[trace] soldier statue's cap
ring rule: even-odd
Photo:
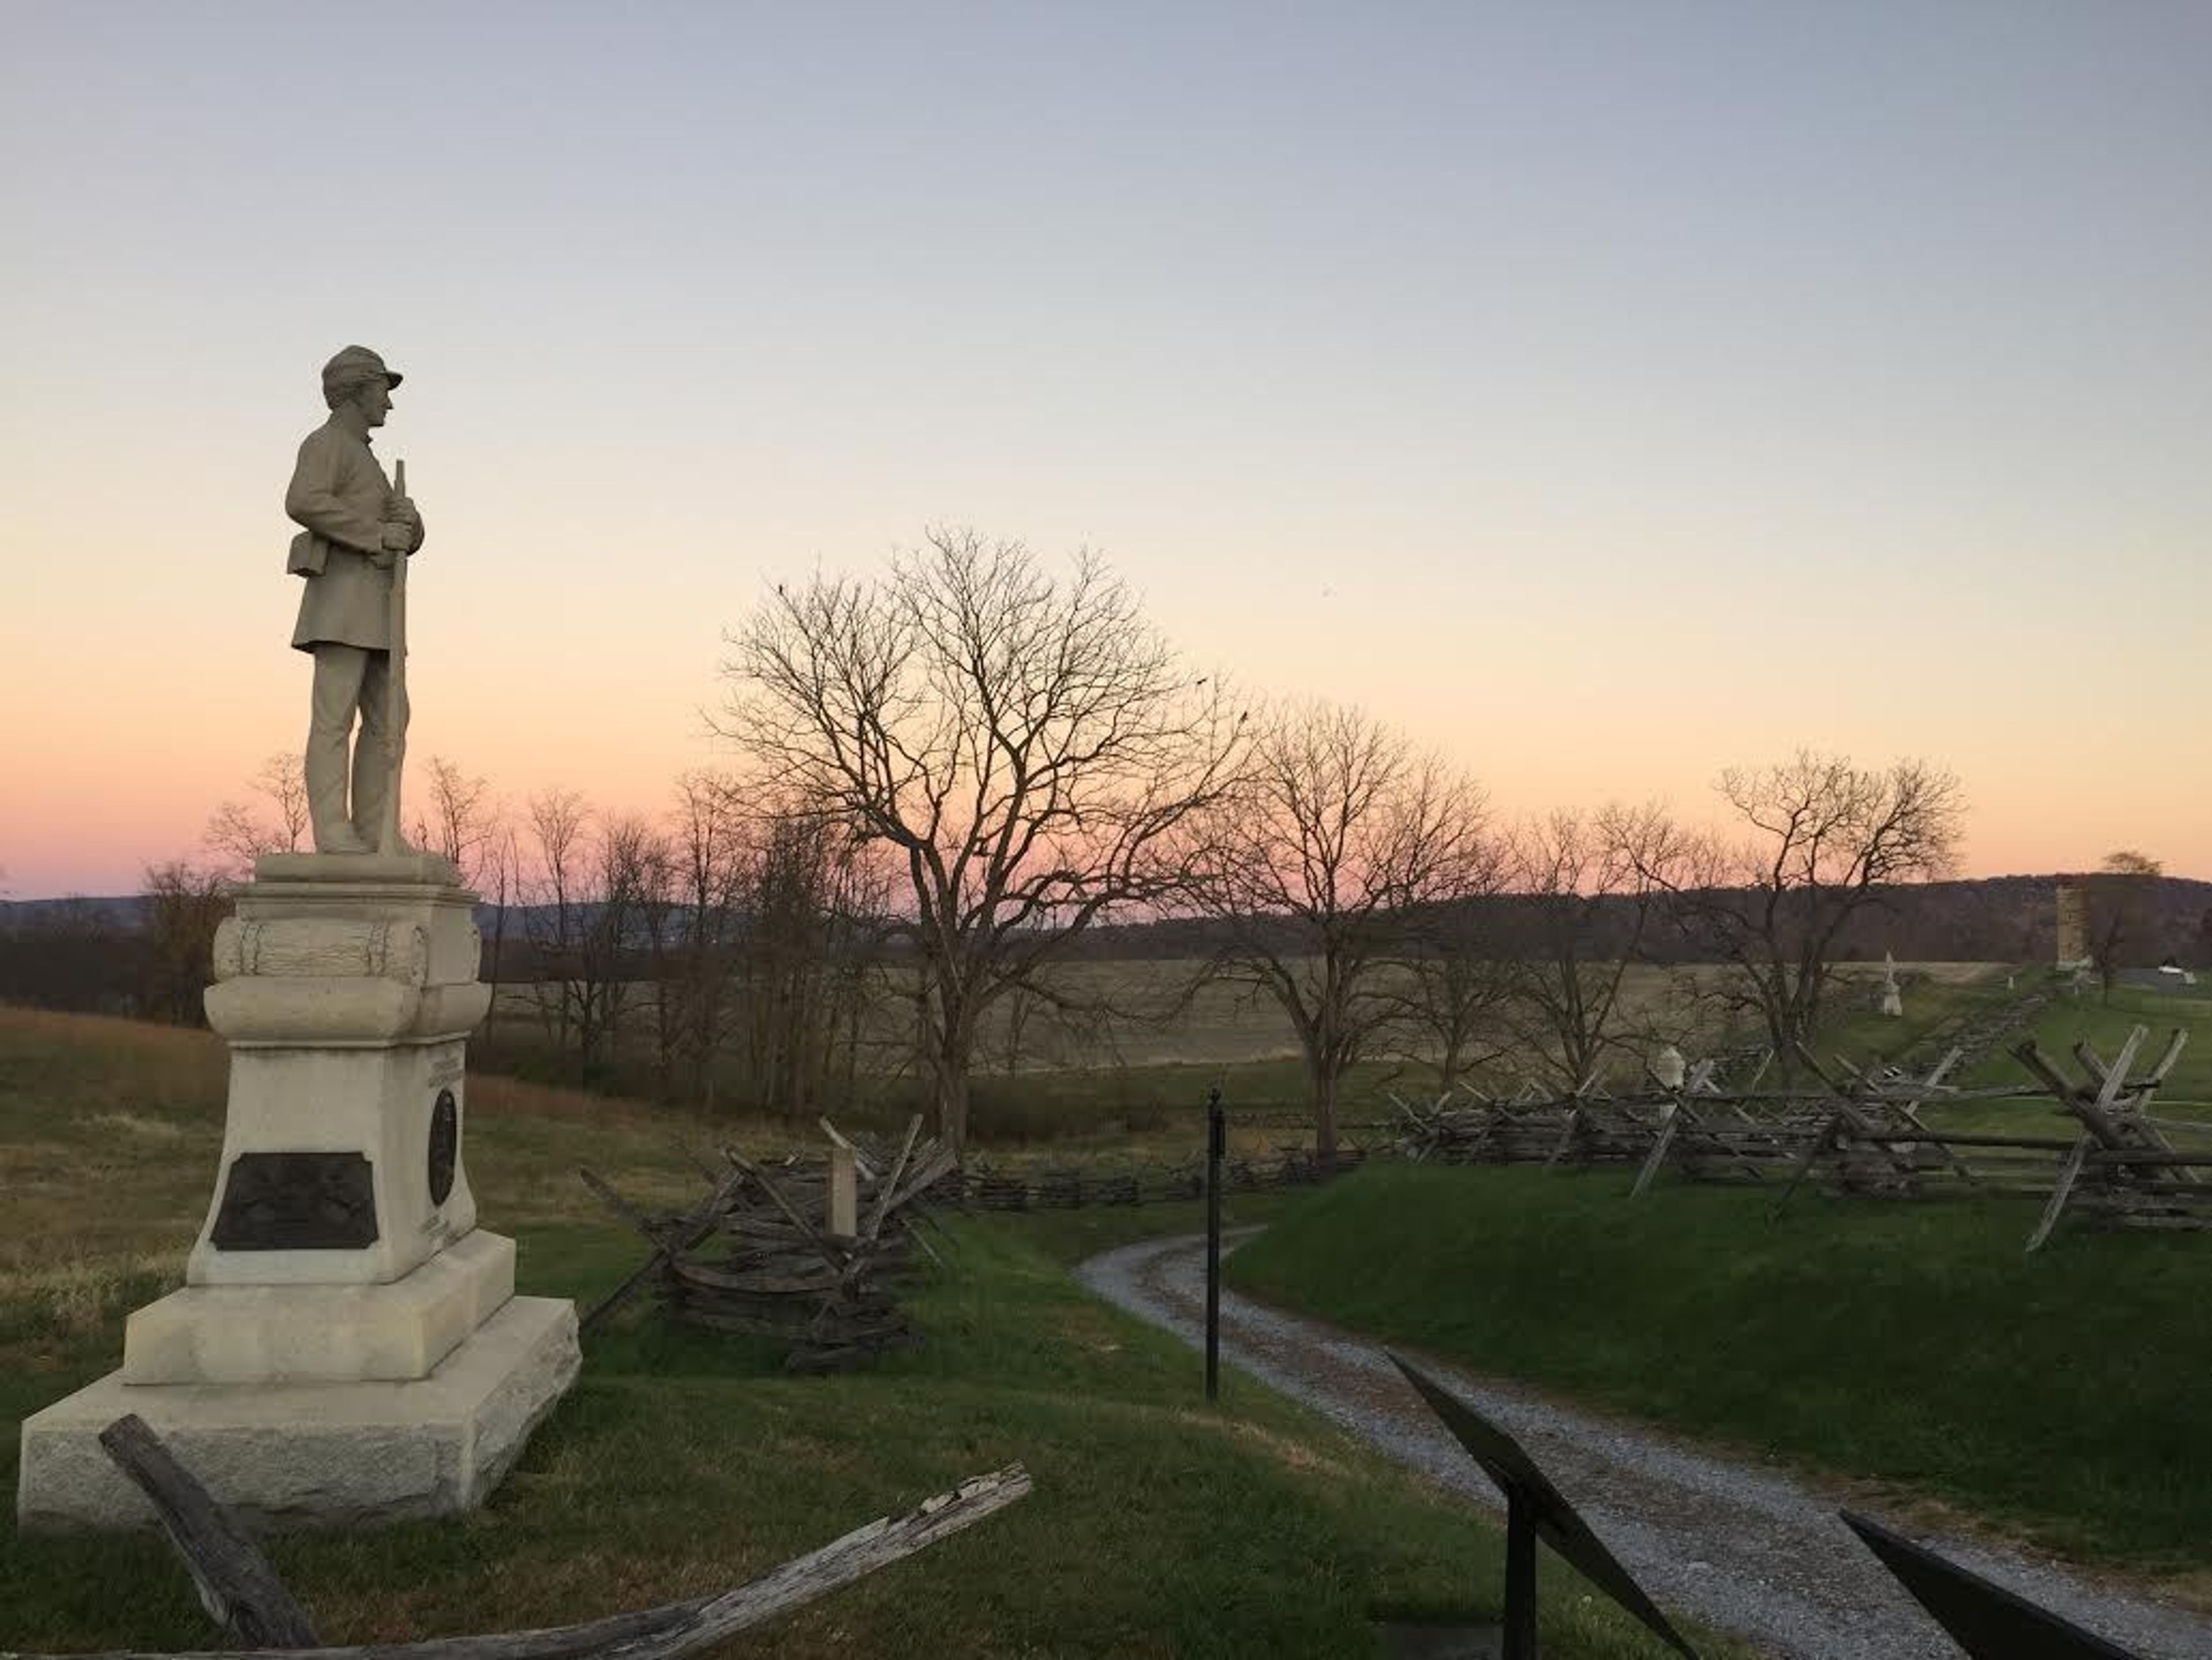
[[[322,368],[321,378],[325,388],[365,373],[383,376],[390,386],[396,387],[402,382],[403,375],[387,367],[379,353],[363,346],[348,345],[337,353]]]

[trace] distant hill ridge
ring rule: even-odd
[[[2079,879],[2079,873],[1966,879],[1881,889],[1879,902],[1859,913],[1839,941],[1833,961],[1875,960],[1888,952],[1901,961],[2051,962],[2057,957],[2056,888],[2060,879]],[[2122,952],[2128,960],[2154,964],[2171,955],[2189,964],[2212,964],[2212,881],[2167,876],[2160,879],[2147,927]],[[1204,919],[1170,919],[1154,922],[1095,927],[1076,947],[1077,954],[1091,958],[1167,959],[1205,956],[1217,926]],[[1478,930],[1492,920],[1504,924],[1518,901],[1513,895],[1469,903],[1468,922]],[[1596,950],[1601,956],[1626,948],[1632,902],[1622,898],[1604,905],[1620,944]],[[1646,939],[1646,953],[1665,961],[1674,955],[1662,937]]]
[[[2043,963],[2057,955],[2054,890],[2062,876],[2050,874],[1989,877],[1904,885],[1883,891],[1881,903],[1856,918],[1836,954],[1838,960],[1879,958],[1886,951],[1900,959]],[[2126,955],[2146,963],[2172,957],[2193,966],[2212,963],[2212,881],[2168,876],[2158,883],[2151,925]],[[1164,960],[1207,956],[1218,935],[1216,925],[1202,918],[1172,919],[1094,927],[1073,947],[1073,955],[1092,959]],[[143,927],[150,903],[143,895],[0,901],[0,933],[43,933],[76,925],[93,929],[135,931]],[[509,938],[526,938],[540,913],[529,907],[507,907],[505,926]],[[1510,896],[1472,903],[1467,918],[1479,927],[1493,910],[1502,918],[1516,903]],[[485,904],[478,911],[487,935],[497,931],[498,909]],[[1624,920],[1627,901],[1607,908]]]

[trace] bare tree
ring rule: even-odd
[[[204,1025],[204,993],[212,976],[215,934],[232,909],[231,879],[222,871],[179,859],[145,867],[142,879],[147,905],[144,934],[148,947],[142,1006],[150,1017],[182,1025]]]
[[[501,1026],[501,991],[509,969],[509,933],[522,894],[523,858],[520,838],[512,820],[502,813],[480,852],[477,878],[489,915],[489,932],[483,946],[483,975],[492,993],[491,1012],[475,1043],[478,1056],[488,1055],[499,1039]]]
[[[1331,1161],[1336,1150],[1338,1098],[1345,1075],[1371,1046],[1396,1012],[1390,982],[1408,954],[1409,933],[1423,909],[1467,897],[1484,869],[1482,798],[1475,787],[1358,710],[1310,704],[1278,712],[1263,725],[1243,787],[1221,803],[1206,828],[1196,899],[1223,930],[1212,971],[1267,993],[1288,1015],[1304,1053],[1320,1158]]]
[[[643,893],[657,854],[650,822],[633,815],[603,817],[576,792],[551,787],[530,798],[527,808],[536,868],[523,888],[523,912],[537,968],[533,992],[541,1022],[559,1054],[572,1057],[577,1076],[586,1085],[601,1081],[619,1059],[624,1023],[642,950],[641,914]]]
[[[657,1098],[671,1101],[678,1100],[681,1012],[672,988],[678,963],[684,921],[679,879],[680,862],[673,840],[666,832],[656,832],[642,852],[636,886],[637,933],[646,993]]]
[[[433,756],[427,764],[422,793],[428,800],[428,817],[418,809],[412,833],[417,847],[441,854],[460,872],[463,885],[474,888],[483,872],[487,856],[500,833],[501,812],[485,777],[471,775],[447,757]]]
[[[21,908],[0,907],[0,1002],[118,1014],[145,1013],[155,952],[152,930],[121,921],[112,903],[76,897]]]
[[[571,992],[575,1000],[579,1059],[586,1081],[619,1061],[636,984],[641,951],[641,915],[648,885],[665,863],[659,836],[650,820],[640,814],[602,817],[591,848],[592,899],[580,934]]]
[[[296,753],[279,753],[267,757],[249,781],[258,802],[223,801],[210,817],[202,838],[204,847],[218,860],[223,873],[240,880],[251,876],[256,859],[265,854],[299,851],[309,829],[310,818],[301,756]]]
[[[773,593],[730,639],[729,703],[718,729],[738,744],[763,781],[838,821],[856,841],[884,844],[902,866],[923,1040],[933,1084],[935,1128],[956,1146],[966,1140],[970,1073],[981,1016],[1106,913],[1158,904],[1184,887],[1176,831],[1216,796],[1231,774],[1237,720],[1220,687],[1194,678],[1142,615],[1136,598],[1095,554],[1081,553],[1065,578],[1054,577],[1019,543],[987,543],[971,530],[939,530],[876,580],[823,577]]]
[[[1795,1045],[1814,1039],[1831,975],[1831,953],[1847,925],[1867,909],[1886,903],[1886,889],[1945,874],[1955,860],[1965,805],[1954,775],[1919,760],[1903,760],[1881,770],[1856,768],[1847,758],[1801,751],[1789,762],[1723,773],[1717,788],[1747,831],[1662,837],[1639,854],[1639,873],[1664,893],[1663,914],[1682,939],[1703,957],[1729,966],[1725,995],[1762,1023],[1785,1076],[1794,1071]]]
[[[1025,1036],[1034,1013],[1045,1005],[1042,998],[1026,987],[1017,988],[1005,1000],[999,1031],[999,1070],[1008,1078],[1015,1077],[1020,1070]]]
[[[774,817],[763,827],[748,894],[749,926],[743,958],[747,1061],[755,1098],[769,1110],[789,1114],[818,1111],[840,1078],[839,1051],[845,1051],[841,1080],[849,1093],[856,1074],[861,1000],[876,960],[885,894],[864,842],[855,841],[843,820],[793,809]]]
[[[2140,957],[2153,948],[2162,866],[2137,850],[2124,849],[2112,852],[2084,883],[2090,957],[2106,1000],[2109,1000],[2120,973],[2130,958]]]
[[[834,1083],[849,1100],[857,1094],[861,1053],[872,1038],[866,1014],[883,1002],[896,967],[892,940],[904,931],[894,915],[894,897],[902,885],[886,843],[845,836],[828,844],[822,916],[822,972],[823,978],[820,1087],[825,1093]]]
[[[580,793],[550,787],[531,797],[526,806],[532,867],[517,886],[536,963],[532,994],[544,1029],[559,1053],[568,1051],[579,1010],[573,981],[580,970],[583,937],[590,924],[587,854],[590,809]]]
[[[744,891],[757,860],[731,781],[706,773],[689,772],[678,779],[675,799],[651,875],[645,916],[654,958],[655,1032],[663,1091],[672,1098],[687,1098],[712,1110],[715,1104],[718,1065],[732,1020],[733,989]]]
[[[1656,881],[1673,831],[1658,811],[1612,806],[1592,816],[1565,809],[1522,824],[1512,839],[1514,938],[1510,1018],[1522,1049],[1555,1073],[1566,1090],[1577,1090],[1600,1073],[1608,1055],[1630,1039],[1622,1018],[1622,992],[1629,969],[1641,953],[1657,891]]]
[[[1516,1032],[1511,1017],[1517,966],[1511,959],[1510,919],[1500,898],[1510,875],[1509,848],[1486,836],[1479,841],[1468,861],[1463,896],[1407,918],[1406,958],[1389,998],[1409,1062],[1435,1067],[1438,1088],[1448,1094],[1474,1069],[1505,1054]]]

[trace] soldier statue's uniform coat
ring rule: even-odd
[[[301,530],[291,543],[286,569],[306,580],[292,645],[314,657],[314,676],[302,774],[318,853],[406,852],[394,824],[408,712],[401,642],[395,640],[392,613],[399,566],[424,540],[418,514],[394,489],[369,447],[369,432],[384,422],[402,376],[368,348],[346,346],[323,368],[321,380],[330,418],[301,442],[284,506]]]
[[[389,648],[392,572],[376,569],[368,556],[380,550],[392,486],[368,443],[333,418],[308,435],[301,444],[284,505],[289,517],[306,528],[291,543],[287,569],[307,579],[292,644],[303,651],[326,642],[382,652]]]

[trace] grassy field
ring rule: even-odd
[[[794,1381],[747,1345],[670,1329],[641,1308],[592,1345],[583,1377],[487,1510],[462,1521],[277,1540],[271,1554],[331,1643],[363,1642],[577,1620],[726,1586],[965,1476],[1019,1458],[1036,1480],[1033,1497],[916,1560],[896,1566],[735,1648],[798,1660],[836,1655],[1340,1656],[1372,1651],[1371,1615],[1455,1620],[1490,1613],[1503,1565],[1498,1535],[1458,1500],[1375,1456],[1325,1422],[1231,1372],[1218,1409],[1204,1407],[1189,1352],[1079,1292],[1061,1264],[1131,1234],[1193,1225],[1192,1207],[959,1222],[952,1268],[915,1299],[927,1347],[854,1377]],[[0,1010],[0,1177],[13,1222],[0,1285],[0,1491],[12,1490],[18,1420],[116,1364],[124,1315],[173,1283],[204,1205],[220,1140],[222,1050],[204,1035]],[[696,1187],[659,1116],[629,1105],[472,1080],[469,1159],[488,1223],[520,1237],[524,1291],[592,1299],[639,1260],[635,1237],[603,1221],[572,1172],[587,1161],[634,1195],[687,1196]],[[0,1639],[23,1649],[167,1648],[208,1642],[210,1631],[165,1546],[152,1538],[21,1537],[0,1522]],[[1631,1660],[1660,1652],[1559,1572],[1547,1572],[1547,1651],[1583,1660]],[[1237,1221],[1287,1216],[1295,1201],[1238,1200]]]
[[[1944,1034],[1960,1023],[2005,1006],[2033,982],[2022,976],[2019,990],[2007,990],[2005,969],[1992,964],[1899,964],[1904,1012],[1899,1018],[1882,1015],[1876,1008],[1847,1006],[1833,1012],[1812,1048],[1823,1061],[1839,1056],[1858,1065],[1899,1061],[1915,1052],[1941,1046]],[[1856,982],[1879,981],[1880,965],[1857,965],[1852,973]]]
[[[1006,1146],[1059,1140],[1108,1142],[1170,1131],[1186,1139],[1196,1130],[1208,1089],[1219,1086],[1235,1110],[1248,1115],[1304,1113],[1310,1087],[1293,1029],[1277,1005],[1248,989],[1215,982],[1188,992],[1203,964],[1176,958],[1160,962],[1073,962],[1054,970],[1060,987],[1074,1003],[1114,1009],[1111,1018],[1075,1018],[1040,1003],[1028,1013],[1018,1047],[1008,1045],[1008,1003],[987,1015],[972,1081],[972,1122],[980,1138]],[[2002,965],[1930,962],[1899,966],[1908,986],[1905,1018],[1887,1019],[1867,1006],[1881,964],[1842,964],[1848,982],[1819,1048],[1860,1061],[1896,1060],[1954,1018],[2008,1000]],[[1721,970],[1631,968],[1620,1003],[1623,1026],[1673,1033],[1691,1055],[1757,1039],[1751,1031],[1695,1031],[1683,986],[1693,982],[1709,994]],[[569,1075],[574,1062],[555,1051],[532,1007],[538,988],[502,987],[490,1040],[477,1047],[499,1071],[543,1079]],[[1383,1043],[1344,1080],[1340,1116],[1350,1122],[1396,1118],[1391,1094],[1421,1099],[1435,1090],[1434,1064]],[[926,1088],[914,1074],[863,1071],[855,1098],[840,1105],[840,1120],[872,1128],[890,1128],[925,1105]],[[629,1021],[637,1030],[605,1068],[612,1087],[650,1094],[649,986],[631,987]],[[1549,1082],[1542,1066],[1522,1057],[1479,1067],[1471,1082],[1507,1092],[1530,1078]],[[871,1039],[887,1068],[903,1053],[908,1035],[883,1024]],[[1617,1059],[1615,1086],[1630,1083],[1637,1059],[1625,1053]]]
[[[665,1331],[641,1312],[593,1347],[583,1383],[487,1513],[461,1523],[282,1543],[279,1562],[339,1642],[578,1618],[727,1584],[970,1473],[1019,1456],[1038,1474],[1038,1494],[917,1567],[900,1568],[777,1633],[778,1653],[1187,1654],[1362,1652],[1371,1609],[1449,1619],[1484,1608],[1498,1569],[1495,1536],[1452,1502],[1240,1377],[1218,1414],[1197,1405],[1192,1361],[1172,1343],[1079,1294],[1060,1267],[1128,1237],[1199,1225],[1195,1206],[963,1223],[958,1271],[921,1298],[930,1347],[864,1378],[792,1383],[757,1352]],[[2030,1264],[2019,1253],[2033,1216],[2020,1205],[1800,1203],[1769,1224],[1770,1195],[1672,1189],[1628,1207],[1622,1177],[1373,1169],[1319,1195],[1237,1196],[1232,1219],[1281,1224],[1233,1261],[1240,1281],[1372,1332],[1656,1420],[1969,1510],[2081,1557],[2154,1570],[2201,1601],[2212,1578],[2212,1486],[2191,1476],[2199,1379],[2212,1373],[2212,1257],[2191,1238],[2067,1236]],[[12,1225],[0,1243],[0,1424],[15,1420],[115,1364],[124,1315],[175,1284],[216,1171],[225,1052],[210,1034],[0,1008],[0,1181]],[[641,1201],[688,1201],[699,1181],[683,1146],[787,1147],[805,1127],[739,1118],[703,1122],[637,1103],[472,1076],[469,1165],[488,1223],[521,1238],[526,1290],[589,1299],[637,1260],[635,1237],[606,1222],[573,1175],[587,1163]],[[1024,1073],[985,1083],[1006,1092],[1001,1116],[979,1110],[986,1158],[1018,1164],[1095,1154],[1176,1158],[1198,1146],[1209,1086],[1248,1116],[1296,1110],[1303,1077],[1279,1057]],[[25,1647],[173,1646],[206,1634],[182,1580],[151,1541],[18,1539],[0,1526],[0,1635]],[[2056,1004],[2036,1036],[2055,1055],[2081,1036],[2111,1055],[2134,1023],[2205,1029],[2168,1090],[2176,1102],[2212,1097],[2212,1001],[2124,990]],[[1821,1045],[1861,1061],[1896,1057],[2005,996],[2001,970],[1948,969],[1909,980],[1905,1019],[1844,1019]],[[1601,1657],[1647,1651],[1565,1591],[1552,1603],[1554,1651]],[[1931,1117],[2050,1134],[2066,1126],[2042,1106],[2008,1103],[1936,1110]],[[1419,1073],[1382,1065],[1361,1069],[1345,1116],[1379,1116]],[[1243,1122],[1233,1135],[1246,1153],[1304,1139],[1297,1123]],[[2016,1063],[1996,1056],[1969,1081],[2013,1081]],[[13,1433],[0,1441],[0,1491],[14,1472]]]
[[[1104,1005],[1128,1012],[1101,1031],[1096,1022],[1063,1022],[1049,1006],[1036,1009],[1024,1028],[1018,1071],[1160,1067],[1240,1067],[1272,1061],[1296,1061],[1300,1051],[1293,1027],[1278,1005],[1249,988],[1218,982],[1201,984],[1185,1001],[1180,991],[1199,979],[1202,964],[1194,958],[1155,962],[1074,962],[1055,969],[1056,984],[1079,1005]],[[1634,964],[1625,975],[1618,1012],[1624,1029],[1681,1030],[1696,1023],[1686,1007],[1698,993],[1709,992],[1723,971],[1709,966],[1673,970]],[[1932,963],[1899,965],[1924,994],[1929,1011],[1908,1007],[1908,1025],[1917,1026],[1936,1009],[1953,1006],[1954,993],[1977,988],[2002,991],[2003,969],[1991,964]],[[995,1065],[1006,1053],[1003,1004],[981,1037],[982,1054]],[[1858,987],[1879,982],[1881,964],[1838,964],[1843,978]],[[1867,1033],[1895,1037],[1901,1024],[1871,1016],[1863,1024]]]
[[[1396,1166],[1366,1169],[1322,1191],[1231,1259],[1229,1277],[1241,1287],[1392,1340],[1626,1412],[1989,1517],[2053,1548],[2212,1588],[2212,1488],[2201,1457],[2207,1378],[2212,1371],[2212,1243],[2196,1236],[2071,1233],[2034,1259],[2021,1255],[2034,1203],[1987,1200],[1897,1203],[1803,1198],[1775,1217],[1773,1193],[1667,1184],[1631,1204],[1626,1173]]]
[[[2033,1035],[2040,1048],[2072,1073],[2079,1074],[2069,1052],[2075,1041],[2086,1040],[2108,1061],[2114,1059],[2134,1025],[2146,1025],[2153,1035],[2137,1055],[2137,1068],[2147,1067],[2162,1049],[2168,1031],[2179,1025],[2192,1031],[2191,1041],[2164,1088],[2164,1096],[2179,1104],[2212,1103],[2212,995],[2182,995],[2120,986],[2107,997],[2093,987],[2075,995],[2062,995],[2045,1012]],[[1990,1056],[1960,1081],[1975,1084],[2011,1083],[2023,1075],[2017,1061],[2002,1052]]]

